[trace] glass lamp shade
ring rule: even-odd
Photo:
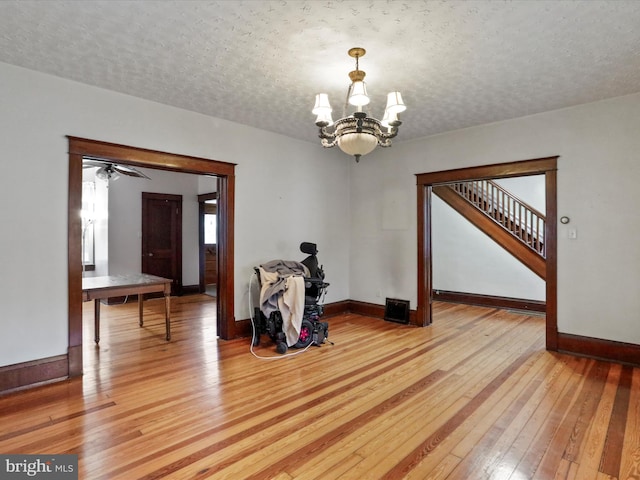
[[[378,143],[377,139],[374,135],[366,133],[348,133],[339,137],[337,141],[339,148],[345,153],[352,156],[360,156],[365,155],[374,150]]]
[[[348,101],[350,105],[357,106],[363,106],[369,104],[370,100],[367,94],[365,82],[361,81],[354,81],[351,86],[351,90]]]
[[[316,95],[315,104],[312,113],[318,115],[329,113],[330,114],[332,110],[328,99],[328,95],[325,93],[321,93]]]
[[[390,92],[387,96],[387,100],[386,111],[395,115],[402,112],[406,110],[406,107],[403,102],[400,92]]]
[[[113,181],[117,180],[120,176],[116,171],[109,167],[102,167],[97,170],[95,176],[101,180],[105,181],[109,181],[109,180]]]

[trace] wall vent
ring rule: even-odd
[[[386,302],[384,320],[389,321],[405,324],[409,323],[410,304],[409,300],[402,300],[398,299],[386,298]]]

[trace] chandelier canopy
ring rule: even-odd
[[[319,136],[324,147],[329,148],[338,145],[341,150],[349,155],[353,155],[358,163],[360,157],[373,151],[377,145],[384,147],[391,146],[391,139],[395,137],[401,124],[398,114],[406,110],[400,92],[390,92],[387,96],[387,103],[382,120],[378,120],[368,116],[361,108],[368,105],[370,101],[364,80],[366,73],[359,69],[359,58],[365,55],[365,49],[357,47],[349,49],[348,54],[356,60],[356,70],[349,72],[351,83],[348,88],[343,117],[334,122],[331,114],[332,110],[326,93],[316,94],[315,106],[311,112],[317,116],[315,124],[320,128]],[[348,105],[356,106],[356,111],[350,115],[346,116]]]

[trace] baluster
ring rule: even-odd
[[[540,253],[541,253],[541,241],[540,236],[541,228],[540,230],[541,222],[541,218],[538,216],[536,216],[536,251]]]

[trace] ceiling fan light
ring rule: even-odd
[[[315,103],[314,107],[312,111],[313,114],[318,115],[325,113],[330,113],[332,110],[328,98],[328,94],[324,93],[321,93],[316,95]]]
[[[352,83],[348,102],[352,105],[357,107],[362,106],[369,104],[370,100],[366,90],[366,86],[364,81],[356,81]]]
[[[406,110],[406,106],[403,102],[400,92],[390,92],[387,96],[387,100],[386,111],[389,111],[390,113],[397,114],[402,112]]]
[[[117,172],[112,169],[108,167],[100,167],[96,172],[95,176],[99,179],[105,181],[113,181],[117,180],[120,176]]]

